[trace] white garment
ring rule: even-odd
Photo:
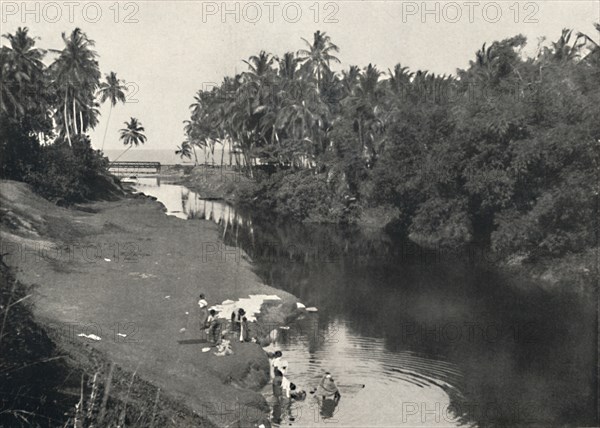
[[[204,299],[200,299],[198,302],[198,304],[200,308],[204,308],[207,307],[208,304],[206,300]]]
[[[270,360],[270,375],[271,379],[274,378],[274,368],[277,362],[281,360],[281,357],[276,357]]]
[[[273,359],[272,362],[273,374],[274,372],[274,368],[278,365],[282,358],[283,357],[277,357]],[[273,376],[274,378],[274,375]]]
[[[287,372],[288,362],[280,357],[273,359],[273,367],[278,369],[283,375]]]
[[[282,386],[282,391],[287,398],[290,398],[291,396],[291,383],[284,375],[282,378],[281,388]]]

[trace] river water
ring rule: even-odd
[[[241,212],[220,201],[205,201],[184,187],[140,178],[135,186],[137,190],[156,197],[167,207],[167,214],[190,220],[209,220],[218,223],[225,243],[241,248],[251,257],[255,271],[267,284],[294,294],[308,307],[316,307],[318,312],[310,312],[280,331],[279,339],[268,350],[280,349],[289,364],[288,378],[307,392],[317,385],[325,370],[332,373],[343,397],[338,404],[319,405],[309,392],[308,398],[285,408],[273,407],[275,421],[287,426],[426,426],[597,426],[597,331],[596,302],[565,291],[549,293],[530,281],[502,275],[494,269],[492,256],[476,248],[457,253],[426,251],[378,230],[326,225],[309,225],[290,222],[277,224],[256,214]],[[271,385],[262,392],[272,402]]]

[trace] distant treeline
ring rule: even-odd
[[[33,185],[34,190],[49,198],[66,204],[91,198],[110,195],[115,191],[115,184],[107,173],[108,162],[99,150],[93,150],[87,133],[98,125],[100,103],[110,100],[111,108],[119,102],[125,102],[125,84],[112,72],[107,74],[104,82],[100,81],[101,75],[93,42],[78,27],[69,34],[62,33],[64,45],[62,50],[44,50],[36,47],[36,40],[26,27],[2,36],[9,42],[0,48],[0,177],[27,182]],[[133,118],[120,133],[120,139],[130,147],[144,142],[143,129],[138,121]],[[50,65],[46,66],[43,61],[48,54],[56,56]]]
[[[600,48],[590,35],[564,30],[557,41],[540,47],[532,58],[521,53],[527,39],[520,35],[480,48],[466,70],[458,70],[456,76],[437,75],[424,71],[413,72],[401,64],[384,73],[371,64],[362,69],[354,65],[338,74],[330,69],[340,51],[327,34],[317,31],[311,43],[304,39],[305,49],[278,57],[263,51],[245,61],[249,71],[224,79],[220,86],[198,92],[185,125],[187,139],[177,153],[191,158],[197,147],[213,151],[216,144],[229,148],[230,155],[220,163],[237,163],[257,183],[241,192],[239,201],[277,214],[303,220],[353,222],[370,208],[385,208],[394,213],[394,226],[420,244],[456,246],[475,241],[489,243],[496,251],[541,256],[583,251],[597,243],[598,189],[600,146]]]

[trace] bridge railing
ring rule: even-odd
[[[114,173],[118,174],[133,173],[160,173],[161,169],[161,165],[160,162],[151,162],[123,161],[118,162],[113,162],[109,164],[109,170]],[[144,171],[149,170],[151,171]]]

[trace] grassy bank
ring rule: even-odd
[[[119,200],[81,204],[69,209],[58,207],[37,196],[23,183],[2,181],[2,237],[4,260],[22,287],[32,287],[30,302],[34,321],[41,324],[59,354],[66,354],[84,369],[86,385],[97,372],[96,385],[106,384],[108,368],[113,362],[122,375],[122,383],[127,391],[132,378],[131,395],[145,403],[155,403],[158,389],[176,404],[165,408],[165,415],[172,411],[173,421],[165,424],[196,426],[202,420],[216,425],[253,426],[264,420],[268,408],[263,397],[257,392],[268,380],[268,362],[264,351],[255,343],[233,343],[233,356],[219,357],[210,352],[202,354],[196,301],[199,293],[204,292],[211,304],[246,297],[250,294],[278,294],[282,299],[281,303],[265,312],[262,323],[280,323],[295,300],[292,296],[264,285],[252,272],[244,256],[235,249],[221,247],[216,225],[202,221],[185,221],[165,216],[163,206],[149,198],[130,196]],[[80,337],[78,333],[97,334],[102,340],[93,341]],[[80,389],[73,392],[71,405],[79,401]],[[175,416],[176,407],[181,405],[183,421]],[[148,422],[148,410],[140,421]],[[87,364],[90,359],[98,362],[96,366]],[[84,386],[84,396],[92,391]]]
[[[218,166],[214,167],[210,165],[199,165],[195,166],[187,165],[170,165],[162,168],[160,177],[171,183],[184,185],[198,194],[204,199],[221,199],[231,202],[235,202],[242,191],[247,187],[252,185],[253,181],[247,177],[235,167],[226,165],[222,168]]]
[[[47,426],[125,426],[140,427],[163,426],[211,426],[211,421],[196,414],[165,392],[120,366],[112,363],[110,357],[71,336],[67,337],[35,319],[28,298],[35,290],[15,280],[7,265],[3,261],[0,265],[0,304],[6,314],[3,319],[0,360],[0,418],[5,426],[18,427]]]

